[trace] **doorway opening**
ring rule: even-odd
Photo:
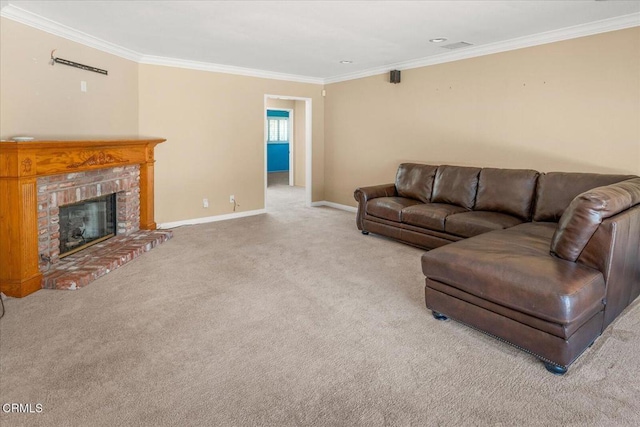
[[[310,208],[312,201],[312,99],[308,98],[282,95],[265,95],[264,106],[264,187],[265,207],[285,203],[285,198],[290,204],[294,202],[292,198]]]
[[[294,143],[296,142],[294,134],[294,124],[295,122],[293,109],[278,109],[270,107],[267,110],[267,187],[279,185],[295,186],[295,170]],[[296,101],[287,101],[292,104]]]

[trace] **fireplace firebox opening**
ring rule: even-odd
[[[113,237],[116,233],[116,193],[87,200],[77,203],[60,206],[59,220],[60,228],[60,258],[70,255],[88,247]]]

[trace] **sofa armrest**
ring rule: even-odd
[[[640,295],[640,177],[590,190],[576,197],[563,214],[551,243],[551,252],[559,257],[586,265],[602,272],[606,288],[603,330],[636,298]]]
[[[636,298],[640,295],[640,204],[634,207],[603,221],[591,238],[578,258],[577,262],[601,271],[605,279],[606,293],[606,303],[603,330]]]
[[[551,241],[551,253],[559,257],[573,262],[577,260],[586,245],[600,225],[605,219],[616,215],[630,208],[640,204],[640,177],[593,189],[576,196],[565,211],[560,219],[557,229]]]
[[[357,188],[354,193],[354,197],[358,204],[358,209],[356,219],[357,226],[359,230],[364,231],[363,223],[367,201],[375,198],[384,197],[390,197],[397,196],[397,192],[395,184],[384,184],[382,185],[370,186]]]

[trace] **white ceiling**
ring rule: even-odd
[[[640,26],[640,1],[558,1],[225,1],[10,1],[2,1],[2,15],[47,30],[58,28],[60,34],[90,41],[107,51],[120,49],[141,62],[174,63],[189,61],[264,73],[279,73],[296,79],[323,82],[337,81],[396,68],[400,69],[499,51],[622,28]],[[440,46],[461,41],[472,43],[472,47],[451,51]],[[447,41],[439,45],[428,42],[435,37],[446,37]],[[351,60],[352,64],[340,64],[341,60]]]

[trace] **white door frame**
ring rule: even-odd
[[[264,94],[264,114],[263,118],[264,122],[264,195],[265,207],[267,199],[267,152],[268,130],[268,122],[266,118],[267,109],[279,109],[277,108],[268,108],[267,103],[268,99],[276,99],[300,101],[305,101],[305,192],[305,206],[311,207],[312,201],[312,99],[307,97],[301,97],[280,95]],[[290,175],[290,183],[293,178],[293,172]],[[293,153],[292,145],[290,145],[290,153]],[[290,126],[293,124],[291,120]]]
[[[289,185],[294,187],[294,148],[295,138],[293,133],[294,125],[294,109],[280,108],[268,107],[267,110],[278,111],[285,111],[289,113],[288,122],[288,137],[289,151],[288,155],[289,159]],[[267,144],[268,142],[268,132],[267,134]],[[266,119],[268,122],[268,115]]]

